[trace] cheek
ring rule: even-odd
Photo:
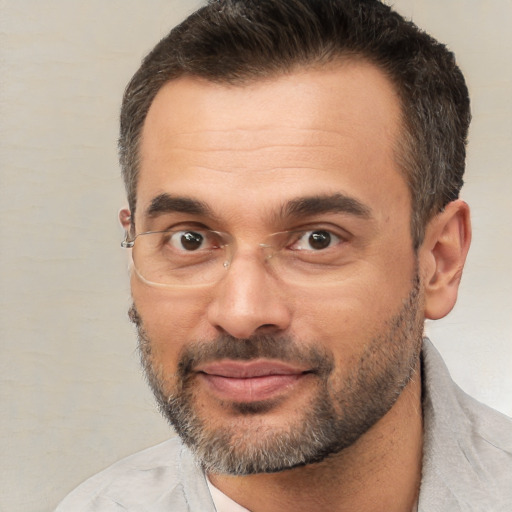
[[[187,342],[204,339],[204,320],[207,301],[198,294],[175,292],[171,290],[161,290],[144,285],[134,279],[132,283],[132,296],[143,323],[144,329],[151,343],[152,353],[155,361],[166,366],[176,364],[181,350]]]
[[[342,358],[357,350],[359,346],[363,344],[368,337],[368,333],[375,324],[375,310],[365,301],[350,294],[349,290],[340,291],[336,293],[330,290],[316,300],[311,300],[301,313],[297,314],[296,336],[307,341],[321,344],[334,353],[337,359],[341,354]]]
[[[305,293],[304,300],[297,304],[299,309],[295,311],[295,324],[294,333],[298,339],[323,344],[334,353],[337,359],[344,360],[359,353],[364,347],[389,327],[389,320],[400,311],[412,288],[413,266],[409,272],[405,267],[399,277],[382,271],[376,267],[363,269],[351,278],[336,286],[326,287],[321,290],[311,290]]]

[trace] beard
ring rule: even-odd
[[[323,461],[326,457],[340,452],[351,445],[381,419],[392,407],[415,373],[421,350],[424,319],[421,312],[420,279],[416,272],[410,294],[403,302],[400,311],[389,319],[379,333],[365,343],[364,348],[343,376],[336,375],[336,361],[332,352],[321,348],[321,343],[299,343],[294,337],[259,335],[243,340],[225,334],[213,340],[188,343],[181,353],[176,373],[166,375],[152,354],[152,343],[147,334],[135,305],[130,309],[130,318],[137,328],[141,361],[148,382],[154,394],[160,410],[206,472],[235,475],[279,472],[299,466]],[[194,370],[198,365],[221,359],[248,361],[259,358],[273,359],[310,368],[315,380],[316,389],[307,405],[303,407],[295,420],[279,427],[265,422],[265,414],[279,406],[279,399],[259,402],[221,404],[230,411],[221,426],[214,426],[210,418],[202,416],[197,401]]]

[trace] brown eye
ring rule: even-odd
[[[342,240],[339,236],[329,231],[321,229],[316,230],[312,230],[300,232],[296,232],[296,237],[294,243],[288,247],[294,251],[307,251],[310,253],[321,251],[340,244]]]
[[[203,236],[198,233],[190,232],[186,232],[181,237],[181,243],[184,249],[191,251],[197,250],[201,247],[203,240]]]
[[[190,231],[180,231],[173,233],[168,242],[172,246],[177,249],[189,252],[198,250],[202,248],[204,243],[205,238],[201,233]]]
[[[331,234],[326,231],[313,231],[309,236],[309,244],[311,248],[317,250],[321,250],[326,248],[330,246],[331,242]]]

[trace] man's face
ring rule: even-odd
[[[243,86],[218,85],[192,78],[183,78],[164,85],[151,106],[143,130],[135,223],[137,233],[175,228],[189,230],[204,228],[228,233],[237,241],[234,258],[217,283],[200,287],[161,288],[147,284],[132,274],[133,318],[138,323],[143,360],[150,381],[166,415],[208,470],[238,474],[279,470],[318,460],[351,444],[386,414],[410,379],[419,355],[423,322],[422,297],[410,233],[410,194],[396,163],[393,149],[400,132],[400,105],[389,81],[370,64],[354,62],[312,71],[303,71]],[[332,283],[304,270],[302,279],[286,279],[264,257],[258,244],[276,231],[299,230],[331,232],[339,257]],[[311,250],[310,238],[299,241]],[[346,207],[357,203],[359,210]]]

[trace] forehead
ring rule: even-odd
[[[318,69],[298,70],[292,73],[243,85],[216,84],[193,77],[185,77],[168,83],[158,93],[149,111],[143,128],[140,149],[140,170],[137,194],[138,214],[159,194],[170,193],[195,198],[209,204],[248,208],[259,206],[309,194],[343,193],[362,200],[385,194],[385,184],[395,190],[398,182],[403,193],[405,184],[394,159],[394,148],[400,129],[400,104],[392,85],[382,72],[368,63],[350,61]]]

